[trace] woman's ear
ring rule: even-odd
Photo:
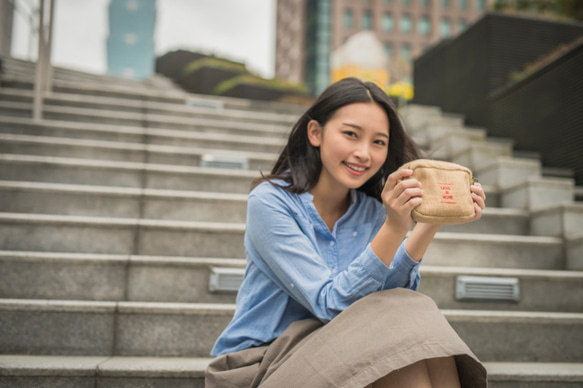
[[[316,147],[320,147],[322,140],[322,128],[320,124],[315,120],[310,120],[308,123],[307,128],[307,132],[308,138],[312,146]]]

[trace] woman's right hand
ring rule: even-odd
[[[388,177],[381,195],[383,203],[387,213],[387,217],[385,223],[393,230],[406,234],[413,226],[414,222],[411,216],[411,211],[422,203],[423,191],[421,187],[421,182],[415,179],[402,179],[408,177],[412,174],[412,170],[402,169],[394,172]]]

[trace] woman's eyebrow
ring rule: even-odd
[[[349,123],[341,123],[345,126],[348,126],[359,130],[361,131],[364,129],[358,125]],[[377,135],[383,136],[387,138],[387,139],[389,138],[388,134],[382,132],[378,132]]]

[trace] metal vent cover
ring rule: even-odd
[[[215,155],[205,154],[201,156],[200,165],[201,167],[210,168],[236,169],[243,170],[249,170],[249,162],[247,158],[227,156],[221,155]]]
[[[211,292],[237,292],[243,280],[245,269],[243,268],[210,267],[209,290]]]
[[[463,276],[456,277],[456,300],[502,300],[519,302],[520,298],[519,278],[493,277]]]

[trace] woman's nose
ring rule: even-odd
[[[360,143],[356,148],[354,152],[354,156],[358,158],[359,160],[366,161],[370,158],[369,149],[368,145],[363,143]]]

